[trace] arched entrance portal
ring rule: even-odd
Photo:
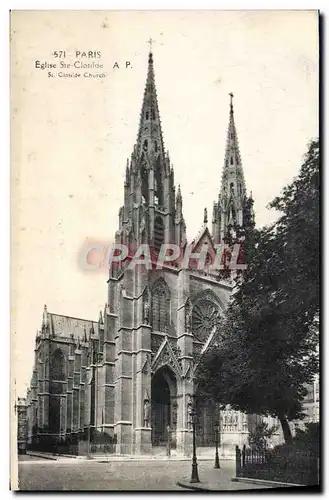
[[[152,424],[152,446],[165,446],[168,441],[168,427],[169,425],[171,436],[171,442],[172,446],[175,446],[177,411],[177,389],[175,376],[171,370],[167,367],[162,367],[153,375],[151,385]]]

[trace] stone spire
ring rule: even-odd
[[[243,226],[243,208],[246,197],[246,189],[242,164],[234,116],[233,93],[230,93],[229,114],[229,123],[227,135],[226,146],[222,178],[221,189],[218,200],[214,207],[213,220],[213,238],[216,243],[220,242],[227,234],[229,226]]]
[[[149,155],[160,154],[161,160],[165,158],[160,116],[158,104],[155,80],[153,58],[152,52],[150,52],[148,58],[148,67],[147,76],[140,119],[137,141],[136,151],[138,156],[140,156],[144,153]]]
[[[233,97],[233,93],[230,93],[230,102],[229,125],[227,134],[226,147],[222,180],[221,193],[222,199],[226,193],[228,197],[233,188],[235,195],[245,195],[245,184],[239,147],[237,134],[234,117]]]
[[[130,161],[128,161],[125,170],[124,193],[124,204],[119,215],[119,229],[116,234],[116,242],[120,242],[134,248],[142,243],[148,243],[157,253],[163,243],[175,243],[180,244],[185,237],[185,225],[182,212],[182,197],[179,188],[175,197],[174,172],[170,160],[169,153],[165,151],[162,134],[159,108],[155,83],[154,64],[152,50],[148,55],[148,61],[146,83],[143,98],[136,144],[134,146]]]
[[[225,159],[225,167],[228,168],[232,166],[241,165],[241,158],[240,154],[237,134],[234,117],[233,97],[234,97],[233,93],[230,93],[230,104],[229,123],[226,146]]]

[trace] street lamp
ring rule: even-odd
[[[167,456],[170,456],[171,454],[171,434],[170,425],[167,425]]]
[[[198,483],[200,482],[198,474],[198,467],[196,455],[196,414],[195,401],[194,399],[194,404],[192,412],[192,423],[193,443],[193,447],[192,468],[192,473],[190,483]]]
[[[219,469],[220,467],[218,450],[219,442],[220,425],[220,421],[218,418],[218,422],[215,425],[215,447],[216,445],[215,461],[214,468]]]

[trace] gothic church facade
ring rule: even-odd
[[[179,265],[164,265],[160,270],[154,266],[138,265],[133,268],[123,262],[109,271],[107,302],[97,321],[70,318],[49,312],[45,306],[41,330],[37,332],[33,375],[26,399],[27,411],[28,445],[45,449],[60,445],[81,447],[90,440],[96,447],[108,442],[108,452],[129,455],[151,454],[169,442],[179,455],[190,455],[192,443],[192,409],[196,407],[197,446],[210,447],[214,445],[215,426],[220,418],[221,453],[248,442],[248,416],[229,408],[219,413],[215,405],[198,394],[194,381],[196,358],[205,351],[216,335],[219,320],[225,313],[233,288],[233,279],[220,277],[213,269],[184,268]],[[212,223],[209,228],[207,213],[199,233],[190,245],[187,241],[181,189],[175,187],[173,166],[164,145],[155,81],[153,55],[149,52],[147,76],[137,140],[127,164],[124,185],[124,203],[119,212],[119,228],[115,235],[115,242],[133,248],[148,244],[157,256],[162,243],[174,243],[184,250],[189,246],[194,254],[204,250],[211,260],[215,252],[214,244],[223,242],[232,224],[243,227],[246,215],[252,217],[252,200],[247,194],[235,124],[232,94],[229,107],[229,121],[221,187],[213,208]]]

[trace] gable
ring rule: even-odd
[[[207,226],[204,226],[195,239],[196,240],[193,240],[191,244],[193,253],[197,253],[201,251],[204,247],[207,247],[207,251],[213,256],[215,256],[216,252],[216,251],[214,247],[211,235]]]
[[[152,364],[152,371],[155,372],[161,367],[166,365],[170,367],[179,378],[182,374],[181,372],[181,368],[176,356],[171,347],[167,337],[166,337],[159,349],[156,355]]]

